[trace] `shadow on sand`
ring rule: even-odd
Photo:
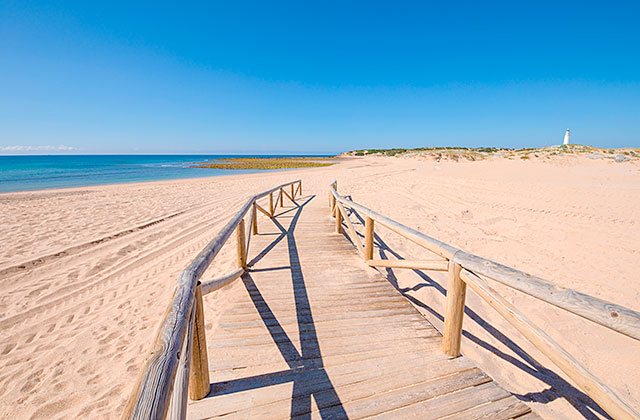
[[[478,325],[491,336],[503,344],[515,354],[508,354],[466,330],[463,330],[463,336],[479,346],[504,360],[526,373],[547,384],[550,387],[540,392],[513,395],[525,402],[547,403],[559,398],[564,398],[586,419],[612,418],[603,410],[587,395],[575,387],[553,371],[545,367],[517,344],[471,309],[466,306],[465,311],[465,317]],[[379,269],[400,293],[415,305],[425,310],[444,323],[444,316],[425,303],[409,293],[414,292],[426,287],[431,288],[442,296],[443,302],[446,296],[446,288],[421,270],[411,270],[417,277],[418,283],[409,288],[403,288],[399,286],[398,280],[392,268]],[[378,234],[374,234],[374,246],[381,259],[387,259],[391,256],[396,259],[404,259],[399,253],[391,249]],[[357,224],[364,226],[364,220],[357,213],[349,211],[350,215],[354,216]],[[358,231],[359,236],[364,239],[363,235]],[[344,236],[350,240],[345,231]]]

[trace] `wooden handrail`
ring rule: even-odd
[[[180,273],[173,296],[160,325],[160,329],[149,357],[146,361],[123,414],[123,418],[140,419],[164,419],[168,411],[177,371],[188,328],[190,315],[193,311],[197,282],[236,228],[240,225],[248,211],[252,210],[255,201],[291,185],[298,184],[301,192],[301,180],[296,180],[278,186],[250,197],[240,209],[185,269]],[[181,356],[190,357],[188,353]]]
[[[559,367],[581,388],[609,414],[615,418],[640,418],[639,413],[594,376],[581,364],[540,329],[533,324],[487,284],[485,279],[493,280],[629,337],[640,340],[640,312],[570,289],[563,288],[543,279],[464,251],[408,227],[340,195],[337,190],[337,181],[329,186],[329,202],[332,210],[339,219],[342,214],[347,218],[343,206],[365,217],[365,246],[364,257],[368,265],[419,269],[426,264],[417,261],[375,260],[376,264],[372,264],[374,228],[374,221],[447,260],[449,273],[443,342],[443,351],[453,357],[459,356],[467,284],[504,317],[544,354]],[[336,225],[342,221],[336,220]]]
[[[471,254],[415,230],[341,196],[334,189],[330,189],[336,201],[372,219],[413,242],[449,260],[455,255],[456,261],[469,270],[477,274],[487,277],[577,315],[640,341],[640,312],[570,289],[563,288],[543,279],[479,256]]]
[[[444,260],[424,260],[420,261],[387,259],[384,260],[380,259],[368,259],[364,261],[368,264],[367,265],[375,267],[398,268],[420,270],[443,271],[448,271],[448,261]]]
[[[202,283],[202,291],[203,295],[205,295],[221,288],[232,282],[243,275],[245,271],[244,268],[239,268],[226,275],[218,277],[212,279]]]
[[[393,231],[440,256],[448,259],[460,249],[454,247],[436,239],[430,237],[418,231],[403,225],[393,220],[370,209],[345,198],[337,193],[336,189],[329,189],[335,200],[347,207],[351,208],[360,214],[367,216],[384,226]]]
[[[532,343],[595,401],[601,405],[603,409],[615,419],[634,418],[640,418],[640,414],[616,395],[614,391],[604,384],[576,359],[571,355],[543,330],[535,325],[513,305],[501,296],[483,279],[464,268],[460,274],[462,280],[511,324],[526,338]]]
[[[640,340],[640,313],[625,307],[570,289],[561,287],[543,279],[495,262],[463,251],[455,254],[455,260],[468,270],[486,277],[560,308],[637,340]]]
[[[347,225],[349,237],[350,237],[352,242],[356,247],[357,251],[361,254],[363,254],[363,247],[362,243],[355,230],[342,204],[337,203],[338,209],[341,215],[341,220],[340,221],[344,220],[345,224]],[[335,223],[338,224],[338,222]]]
[[[254,227],[254,223],[256,216],[255,211],[251,211],[249,217],[248,221],[248,225],[245,228],[245,232],[249,232],[249,234],[247,234],[245,239],[246,239],[244,251],[245,255],[245,263],[247,254],[248,256],[250,244],[252,236],[255,232]],[[253,210],[253,205],[252,208]]]
[[[173,393],[171,397],[170,416],[173,419],[186,419],[188,391],[188,386],[190,378],[190,360],[192,353],[194,323],[196,308],[194,304],[191,311],[185,340],[182,351],[185,357],[180,361],[176,375],[176,380],[177,386],[174,386]]]

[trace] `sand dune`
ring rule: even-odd
[[[337,179],[341,191],[384,214],[442,240],[553,281],[638,310],[640,297],[637,273],[640,244],[640,166],[633,162],[619,163],[580,159],[548,162],[528,161],[433,162],[407,158],[366,158],[346,160],[333,167],[226,177],[81,188],[0,195],[0,417],[30,418],[111,417],[119,415],[142,364],[174,286],[175,277],[251,194],[288,180],[303,178],[305,192],[319,194],[324,201],[329,180]],[[590,403],[561,378],[556,369],[478,299],[470,295],[469,306],[478,314],[464,322],[469,333],[462,350],[509,391],[518,393],[542,415],[574,417]],[[505,294],[617,391],[639,407],[640,344],[506,290]],[[439,276],[425,277],[406,271],[389,275],[438,327],[444,301],[439,287],[444,284]],[[380,230],[389,248],[406,258],[425,254],[400,238]],[[206,308],[209,328],[226,305],[223,293],[207,297]],[[210,272],[233,266],[233,245],[221,253]],[[567,400],[582,408],[577,411]]]

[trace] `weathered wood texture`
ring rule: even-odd
[[[236,228],[236,245],[237,249],[236,254],[236,259],[238,267],[244,270],[247,268],[246,261],[246,245],[245,222],[242,218]]]
[[[338,209],[341,215],[341,222],[344,222],[347,226],[347,231],[350,238],[359,253],[363,253],[363,247],[362,242],[355,229],[350,219],[348,214],[344,208],[340,203],[337,203]]]
[[[339,234],[343,232],[342,223],[342,213],[339,209],[339,207],[336,207],[335,214],[335,229],[336,233],[340,233]]]
[[[169,418],[172,420],[183,420],[186,418],[187,404],[189,389],[190,372],[193,337],[194,328],[193,323],[195,316],[195,305],[192,309],[188,323],[187,334],[184,341],[174,387],[171,399]]]
[[[397,268],[421,270],[442,271],[448,271],[448,261],[444,260],[428,260],[420,261],[406,260],[388,259],[384,260],[378,259],[370,259],[365,262],[371,266],[378,267]]]
[[[450,261],[445,320],[445,333],[443,343],[443,351],[453,358],[459,355],[465,300],[466,284],[460,277],[461,271],[475,291],[527,337],[533,344],[553,361],[612,416],[618,418],[640,418],[640,414],[599,380],[592,375],[574,358],[570,355],[541,330],[529,322],[525,317],[489,287],[484,279],[494,280],[519,291],[635,339],[640,340],[640,312],[569,289],[563,288],[545,280],[481,257],[466,252],[412,229],[340,195],[332,183],[329,190],[334,202],[350,208],[366,220],[372,219],[393,231]]]
[[[291,211],[276,219],[286,231],[284,237],[276,224],[266,224],[252,244],[251,257],[266,248],[271,248],[238,282],[224,291],[228,306],[207,336],[212,392],[207,398],[189,403],[188,416],[192,418],[228,417],[233,418],[358,418],[383,415],[394,416],[395,411],[423,404],[427,406],[420,418],[430,418],[431,411],[452,416],[467,412],[484,414],[505,413],[502,418],[517,417],[530,412],[529,408],[495,383],[464,356],[451,360],[440,351],[442,337],[382,275],[366,269],[350,243],[334,232],[336,226],[327,211],[325,201],[304,196],[297,199],[302,208],[288,207]]]
[[[191,352],[191,363],[189,381],[189,395],[192,400],[198,400],[203,398],[209,393],[210,387],[208,365],[207,344],[204,323],[205,323],[204,316],[202,286],[198,284],[195,297],[195,306],[192,343]]]
[[[518,330],[521,334],[535,345],[541,351],[609,414],[616,419],[640,419],[640,414],[620,398],[608,387],[592,374],[576,359],[565,350],[543,330],[533,324],[513,305],[491,288],[485,280],[466,270],[462,271],[462,279],[480,296]]]
[[[270,218],[272,217],[272,214],[268,211],[258,204],[256,202],[255,206],[257,210],[258,210],[266,216]],[[269,204],[272,205],[272,203]]]
[[[270,217],[273,217],[274,215],[275,208],[274,206],[273,193],[270,193],[269,196],[269,209]]]
[[[548,281],[476,255],[471,254],[410,228],[374,211],[341,196],[334,190],[329,190],[337,202],[355,210],[363,217],[370,217],[380,224],[421,246],[449,260],[456,254],[456,261],[465,268],[479,275],[485,276],[572,313],[638,340],[640,340],[640,312],[570,289],[563,288]]]
[[[164,317],[160,324],[159,332],[154,343],[149,356],[139,376],[133,391],[123,413],[123,418],[148,419],[162,419],[166,417],[169,409],[171,396],[175,381],[179,363],[180,354],[183,347],[190,315],[194,303],[196,284],[244,216],[251,208],[255,200],[262,198],[274,191],[281,190],[292,183],[287,183],[250,197],[247,201],[231,219],[192,261],[187,268],[180,273],[175,290]]]
[[[485,276],[548,303],[640,341],[640,312],[629,309],[621,306],[574,290],[561,287],[548,281],[512,268],[465,252],[461,252],[456,255],[456,260],[467,269],[477,274]]]
[[[363,217],[368,216],[380,224],[419,245],[429,250],[442,257],[449,259],[458,251],[458,249],[441,241],[430,237],[416,230],[403,225],[389,218],[363,206],[345,198],[338,194],[337,191],[330,189],[336,201],[342,204],[346,207],[356,210],[358,214]]]
[[[370,261],[368,260],[373,260],[374,244],[374,237],[375,237],[374,233],[375,227],[374,220],[369,217],[365,217],[365,235],[364,256],[365,260]]]
[[[249,214],[249,218],[247,224],[246,231],[247,229],[248,233],[246,233],[245,242],[245,255],[247,255],[248,254],[251,241],[252,237],[254,222],[255,218],[255,214],[252,210]]]
[[[446,302],[445,315],[445,320],[443,336],[443,349],[444,353],[451,357],[458,357],[460,353],[461,337],[465,305],[466,285],[460,277],[461,266],[452,260],[449,263]]]
[[[282,189],[282,194],[288,198],[291,203],[295,203],[295,200],[293,196],[289,194],[286,190]],[[281,200],[281,206],[285,205],[284,204]]]
[[[205,295],[221,288],[229,284],[240,277],[245,271],[243,268],[239,268],[226,275],[214,278],[203,282],[202,285],[202,291],[203,295]],[[243,253],[244,256],[244,250]]]
[[[254,203],[252,210],[251,219],[252,234],[254,235],[258,234],[258,229],[257,210],[257,205]]]

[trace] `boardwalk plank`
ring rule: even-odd
[[[506,418],[527,415],[529,408],[495,383],[466,358],[448,359],[441,351],[441,335],[391,284],[376,271],[366,266],[344,236],[336,234],[333,220],[318,199],[312,199],[301,208],[291,208],[276,220],[285,232],[272,223],[261,225],[261,234],[251,238],[250,269],[233,289],[220,291],[228,294],[228,304],[207,333],[212,391],[206,399],[189,402],[188,417],[207,418],[222,416],[233,418],[284,418],[288,417],[359,418],[374,416],[389,418],[432,418],[445,416],[460,418]]]
[[[487,382],[482,384],[463,388],[454,392],[444,393],[432,398],[427,398],[420,402],[397,409],[386,413],[380,416],[381,419],[401,418],[406,419],[421,419],[426,417],[431,418],[439,418],[460,413],[473,407],[497,401],[511,396],[509,393],[492,382]]]
[[[498,420],[516,418],[524,415],[530,412],[532,410],[520,401],[509,396],[502,399],[478,406],[472,408],[455,414],[443,417],[443,420],[456,419],[485,419]]]

